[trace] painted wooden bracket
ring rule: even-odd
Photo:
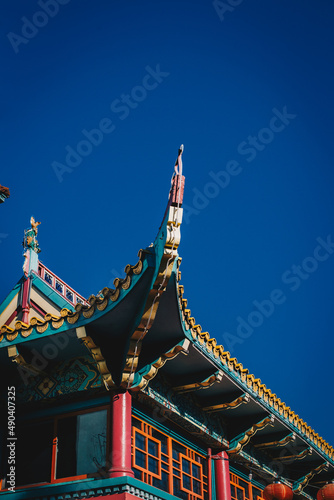
[[[217,411],[234,409],[238,408],[241,404],[245,404],[249,402],[250,401],[250,397],[248,393],[245,393],[240,396],[229,403],[226,403],[209,406],[202,408],[204,411],[213,412]]]
[[[210,387],[215,383],[221,381],[223,376],[223,372],[221,370],[217,370],[215,373],[205,379],[201,381],[175,387],[173,387],[173,390],[180,393],[184,393],[193,391],[201,389],[206,389]]]

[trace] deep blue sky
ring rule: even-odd
[[[333,41],[334,5],[331,1],[245,0],[220,16],[211,1],[112,1],[64,0],[53,18],[35,13],[42,11],[37,1],[9,0],[2,2],[1,39],[2,76],[1,81],[2,165],[0,183],[10,188],[12,197],[0,206],[1,299],[21,276],[23,263],[21,241],[31,215],[43,222],[39,229],[40,260],[84,296],[96,293],[123,272],[126,263],[136,263],[138,250],[153,242],[164,211],[178,146],[184,142],[185,203],[188,207],[179,250],[185,295],[196,321],[223,345],[321,435],[333,445],[333,350],[334,253],[320,262],[311,259],[318,245],[317,238],[334,239],[333,208]],[[242,342],[227,345],[227,333],[237,336],[238,317],[245,319],[257,309],[253,302],[267,300],[275,289],[281,290],[282,303]],[[111,130],[72,171],[56,175],[52,162],[65,164],[66,146],[76,149],[84,137],[82,131],[97,128],[101,122]],[[233,164],[235,174],[225,188],[207,184]],[[309,270],[298,281],[292,278],[302,261]],[[198,193],[215,195],[198,206]],[[162,73],[157,82],[147,74],[158,69]],[[128,94],[132,95],[129,105],[118,102]],[[285,111],[285,123],[272,117]],[[36,29],[28,26],[26,19],[41,25]],[[327,255],[323,249],[317,254],[323,260]],[[144,83],[150,90],[137,89]]]

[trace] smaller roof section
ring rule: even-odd
[[[39,259],[40,248],[36,237],[40,223],[35,221],[34,217],[31,217],[30,222],[31,227],[25,230],[23,244],[24,249],[23,254],[24,258],[23,271],[23,275],[18,282],[6,297],[0,305],[0,330],[13,330],[16,324],[28,324],[32,321],[43,321],[46,315],[50,315],[57,316],[63,308],[69,311],[75,311],[77,304],[84,305],[88,304],[85,298],[79,294],[71,287],[43,264]]]

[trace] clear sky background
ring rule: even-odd
[[[178,148],[184,142],[185,212],[179,253],[183,259],[181,269],[186,298],[197,323],[243,363],[324,438],[334,445],[333,412],[333,308],[334,288],[333,159],[333,43],[334,3],[330,0],[230,0],[229,11],[215,6],[212,1],[58,0],[58,4],[24,0],[2,1],[1,32],[1,184],[10,187],[12,197],[0,206],[1,301],[22,275],[22,237],[32,214],[41,224],[38,237],[42,262],[85,297],[96,293],[122,274],[126,263],[136,264],[138,250],[149,245],[155,238],[165,207]],[[89,136],[94,145],[81,142],[91,130],[100,127],[104,130]],[[262,302],[274,298],[279,305]],[[267,306],[267,317],[258,312]]]

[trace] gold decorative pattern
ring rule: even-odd
[[[242,394],[242,395],[231,402],[229,403],[219,404],[201,408],[205,411],[212,412],[220,410],[224,410],[235,409],[241,405],[241,404],[246,403],[250,400],[250,396],[247,394]]]
[[[156,279],[148,295],[144,308],[141,320],[133,334],[130,340],[130,346],[122,376],[121,388],[129,389],[133,383],[134,379],[134,373],[138,363],[138,358],[140,353],[142,341],[146,334],[153,324],[158,308],[160,301],[160,297],[165,290],[172,272],[175,258],[169,253],[165,253],[162,257]],[[142,386],[140,383],[139,390],[148,384],[142,380]],[[155,371],[154,375],[151,378],[157,373]]]
[[[185,340],[181,345],[177,345],[169,351],[165,353],[154,362],[151,367],[148,373],[142,376],[140,383],[135,387],[131,389],[134,391],[139,391],[146,387],[149,381],[155,377],[159,370],[167,361],[172,359],[176,357],[180,352],[186,353],[189,345],[189,341]],[[129,384],[129,373],[123,373],[123,377],[122,382]],[[132,383],[134,378],[134,374],[131,374],[130,384]]]
[[[22,367],[29,372],[34,375],[38,374],[42,374],[46,375],[43,371],[30,364],[26,362],[24,358],[18,351],[16,346],[14,345],[15,346],[8,347],[8,355],[12,360],[14,362]]]
[[[312,478],[317,474],[321,472],[324,469],[328,467],[328,462],[325,462],[319,466],[311,471],[302,478],[302,480],[296,482],[295,485],[297,482],[297,486],[293,488],[293,492],[297,494],[301,492],[307,485]]]
[[[90,336],[87,336],[85,327],[80,327],[76,329],[77,336],[87,348],[92,356],[96,364],[98,370],[102,376],[103,381],[105,385],[108,390],[115,387],[112,377],[108,369],[107,364],[102,354],[100,349],[94,342]]]
[[[70,324],[75,324],[78,320],[80,316],[80,313],[76,311],[74,314],[71,311],[68,315],[67,318],[67,322]]]
[[[114,302],[118,300],[120,292],[119,288],[117,288],[111,295],[110,299]]]
[[[42,325],[46,322],[35,317],[32,317],[30,321],[30,325],[34,326],[38,325]],[[15,324],[15,327],[19,326],[20,329],[24,329],[24,325],[20,323],[22,322],[17,321]]]
[[[21,336],[24,338],[28,337],[32,332],[33,328],[31,327],[25,330],[21,330]]]
[[[59,319],[55,320],[52,321],[51,324],[54,329],[58,329],[62,326],[64,322],[64,318]]]
[[[227,452],[229,454],[235,454],[240,452],[243,448],[250,440],[251,438],[257,431],[262,429],[269,425],[273,426],[273,424],[274,420],[272,416],[268,416],[258,423],[253,425],[250,428],[232,449],[228,449]]]
[[[229,352],[224,350],[223,345],[217,345],[215,339],[210,338],[209,334],[205,332],[204,346],[212,352],[215,357],[220,359],[223,365],[238,376],[242,382],[247,382],[247,386],[256,393],[259,397],[265,401],[284,418],[292,422],[299,431],[304,433],[306,437],[331,459],[334,459],[334,449],[297,415],[268,388],[258,379],[254,375],[250,374],[248,369],[244,368],[242,364],[238,362],[236,358],[232,358]],[[191,329],[192,336],[195,340],[199,340],[199,335],[204,335],[201,328],[198,324],[194,331],[195,319],[190,316],[190,309],[187,308],[187,300],[183,297],[184,291],[183,285],[178,285],[179,301],[181,313],[187,327]]]
[[[59,319],[59,317],[51,314],[50,313],[46,313],[44,317],[44,320],[50,322],[54,321],[58,321]]]
[[[107,307],[108,303],[108,299],[106,297],[101,303],[97,303],[97,308],[99,311],[103,311]]]
[[[84,318],[86,318],[87,319],[92,317],[95,311],[94,308],[94,306],[92,306],[86,310],[83,310],[82,315],[83,313]],[[72,324],[76,322],[74,321],[73,321]],[[69,319],[68,320],[70,323]]]
[[[131,279],[129,275],[127,275],[127,276],[123,281],[122,285],[121,285],[124,290],[130,289],[129,288],[131,284]]]
[[[141,273],[143,268],[143,264],[141,260],[139,260],[137,264],[134,266],[133,267],[133,272],[135,275],[139,275]],[[126,274],[128,271],[128,265],[125,270]]]
[[[7,335],[7,339],[8,341],[12,341],[16,339],[18,335],[18,332],[17,331],[13,333],[8,333]]]
[[[295,434],[293,433],[288,435],[282,439],[281,440],[263,443],[261,443],[253,445],[255,448],[263,449],[269,447],[280,447],[284,446],[288,443],[295,440],[296,438]]]
[[[173,390],[177,392],[184,393],[200,389],[206,389],[210,387],[215,383],[220,381],[221,380],[223,375],[221,371],[212,375],[206,379],[201,382],[197,382],[189,384],[177,386],[178,387],[173,387]]]
[[[41,325],[37,325],[36,327],[36,331],[39,333],[44,333],[47,329],[49,325],[48,321],[47,323],[46,321],[45,324]]]
[[[298,454],[292,455],[286,455],[278,457],[273,458],[273,460],[284,461],[288,460],[289,462],[291,459],[296,460],[300,460],[306,457],[307,456],[312,454],[312,449],[309,447],[307,448]]]
[[[136,368],[138,364],[138,359],[141,349],[142,341],[153,324],[159,307],[160,299],[166,288],[173,270],[175,260],[179,263],[177,251],[180,241],[180,227],[182,220],[183,208],[168,205],[164,219],[167,223],[162,233],[159,232],[157,238],[163,239],[165,236],[163,254],[161,258],[158,271],[153,285],[148,294],[141,319],[130,339],[130,345],[122,375],[121,386],[126,389],[130,389],[134,381]],[[147,385],[148,381],[152,379],[156,374],[159,368],[165,363],[167,354],[165,354],[152,366],[149,373],[142,378],[140,384],[136,384],[135,390],[139,390]]]

